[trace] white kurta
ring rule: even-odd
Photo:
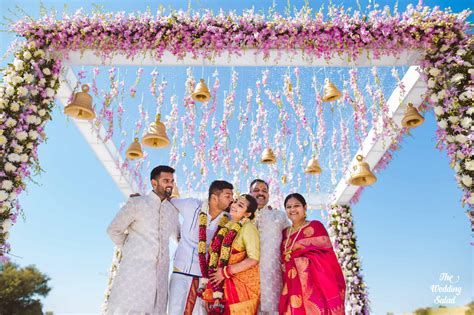
[[[162,201],[153,191],[149,195],[130,198],[113,220],[107,230],[110,237],[115,244],[122,249],[122,258],[113,282],[108,304],[108,314],[146,313],[151,314],[166,314],[169,267],[169,237],[177,237],[179,229],[178,211],[166,200]],[[128,229],[128,236],[124,233]]]
[[[260,275],[261,291],[260,308],[261,312],[278,313],[278,308],[279,300],[282,288],[282,281],[280,256],[280,248],[282,237],[282,230],[289,225],[289,222],[286,213],[277,209],[270,209],[267,205],[258,212],[255,222],[260,234]]]

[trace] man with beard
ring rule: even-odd
[[[221,180],[215,180],[210,186],[208,194],[208,200],[203,201],[192,198],[183,199],[179,198],[175,198],[171,199],[171,203],[177,208],[183,219],[181,226],[180,235],[181,237],[175,255],[173,272],[170,281],[170,295],[168,313],[173,315],[178,314],[206,314],[205,305],[203,301],[197,296],[200,279],[207,271],[206,257],[207,249],[217,229],[228,221],[227,216],[228,209],[233,199],[233,185],[228,182]],[[201,268],[205,268],[204,273]]]
[[[174,169],[168,166],[161,165],[152,169],[151,178],[152,191],[147,195],[130,198],[114,218],[107,230],[111,239],[122,252],[122,257],[112,286],[107,308],[107,314],[166,314],[169,268],[169,238],[173,236],[177,237],[179,230],[179,222],[178,213],[168,200],[172,193],[174,182]]]
[[[254,179],[250,185],[250,193],[257,201],[258,205],[258,209],[256,213],[255,223],[259,231],[260,237],[260,272],[261,294],[260,312],[263,314],[278,314],[278,308],[279,300],[282,288],[280,253],[280,247],[283,229],[289,225],[288,219],[285,212],[275,209],[268,205],[269,197],[269,187],[268,183],[260,179]]]

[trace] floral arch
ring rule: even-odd
[[[399,81],[391,99],[385,101],[382,97],[378,100],[387,111],[387,119],[395,124],[396,129],[375,135],[367,132],[359,139],[357,153],[363,155],[374,171],[382,170],[389,162],[407,130],[399,125],[407,103],[414,103],[420,111],[434,110],[438,124],[438,147],[447,151],[458,183],[463,192],[462,204],[466,206],[471,226],[474,214],[474,194],[472,181],[474,176],[473,143],[474,94],[473,37],[468,32],[467,11],[459,14],[419,6],[409,8],[403,13],[391,13],[387,10],[375,10],[364,16],[358,13],[351,15],[342,9],[330,8],[327,16],[304,9],[290,18],[275,13],[265,16],[246,11],[242,15],[206,12],[189,15],[184,13],[127,15],[110,13],[86,15],[79,12],[71,16],[66,15],[59,19],[49,16],[36,20],[26,18],[12,25],[11,30],[26,40],[14,46],[14,59],[5,70],[0,88],[0,149],[1,155],[0,184],[0,258],[6,261],[10,248],[7,241],[9,228],[22,210],[16,198],[26,187],[26,180],[32,176],[32,172],[40,170],[36,147],[45,140],[44,126],[50,118],[56,97],[66,104],[77,88],[81,78],[77,79],[70,67],[74,64],[192,65],[196,66],[227,65],[229,61],[241,66],[303,66],[314,67],[407,65],[412,66],[403,79]],[[362,277],[350,205],[358,200],[363,189],[348,184],[349,166],[356,163],[355,157],[348,159],[344,174],[329,199],[329,229],[348,284],[348,310],[359,313],[368,311],[367,291]],[[138,189],[131,178],[139,175],[120,166],[125,162],[119,158],[117,163],[104,164],[111,174],[117,176],[117,182],[124,193]],[[117,150],[107,144],[107,131],[103,126],[97,129],[104,146],[96,148],[114,156]],[[320,128],[316,136],[309,127],[308,133],[317,151]],[[356,101],[352,104],[356,122],[363,107]],[[288,103],[292,100],[292,86],[290,82],[286,86]],[[304,121],[304,116],[299,117],[299,108],[295,102],[295,114]],[[190,100],[186,109],[192,111],[194,103]],[[86,133],[90,126],[77,124]],[[389,128],[381,119],[382,130]],[[186,80],[192,90],[195,82]],[[159,92],[155,92],[159,101]]]

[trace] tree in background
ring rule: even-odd
[[[51,289],[47,284],[50,279],[47,275],[43,274],[34,266],[28,266],[24,268],[19,268],[17,264],[6,263],[0,273],[0,315],[33,315],[42,314],[42,304],[38,298],[39,296],[46,297]]]

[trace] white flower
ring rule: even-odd
[[[16,138],[21,141],[25,140],[28,136],[28,133],[25,131],[21,131],[16,134]]]
[[[7,103],[5,100],[6,99],[0,98],[0,109],[3,109]]]
[[[33,149],[33,143],[29,143],[25,146],[29,149]]]
[[[437,98],[441,100],[444,99],[446,96],[446,90],[440,90],[437,95],[439,97]]]
[[[51,80],[50,85],[50,87],[54,88],[53,87],[55,86],[56,82],[56,80]]]
[[[34,130],[30,130],[29,132],[29,136],[32,140],[36,140],[37,139],[39,134],[38,133],[38,132]]]
[[[465,165],[466,170],[473,171],[474,171],[474,160],[469,160],[471,161],[467,161],[466,160]]]
[[[40,116],[44,116],[46,114],[46,110],[44,109],[40,109],[38,112],[38,113]]]
[[[472,125],[472,118],[468,117],[464,117],[461,121],[461,124],[463,128],[469,129]]]
[[[28,155],[26,154],[21,154],[20,157],[19,156],[21,162],[27,162],[28,160]]]
[[[13,182],[9,180],[4,180],[2,183],[2,189],[6,189],[4,190],[9,191],[11,190],[13,186]]]
[[[47,81],[43,78],[41,78],[38,83],[39,83],[40,86],[44,86],[46,82]]]
[[[19,145],[15,145],[17,146],[14,146],[14,151],[15,153],[19,153],[23,152],[23,148],[24,150],[23,146]]]
[[[474,114],[474,106],[471,106],[466,112],[467,115],[471,115]]]
[[[13,62],[14,67],[16,71],[20,71],[23,70],[24,66],[24,61],[19,59],[15,59]]]
[[[430,98],[433,103],[437,103],[439,100],[436,93],[434,93],[430,95]]]
[[[440,49],[441,52],[444,52],[448,50],[449,48],[449,46],[447,45],[443,45]]]
[[[459,117],[457,116],[449,116],[448,120],[453,124],[455,124],[459,122]]]
[[[44,74],[48,76],[51,75],[51,72],[49,68],[44,68],[42,71]]]
[[[459,56],[463,56],[466,52],[467,51],[463,49],[459,49],[456,54]]]
[[[30,92],[32,96],[34,96],[38,95],[38,90],[36,89],[32,89]]]
[[[428,81],[428,84],[427,84],[429,88],[434,88],[436,84],[435,80],[432,78],[431,77]]]
[[[8,96],[10,96],[14,94],[15,90],[15,88],[13,86],[9,85],[8,85],[5,90],[5,94]]]
[[[34,53],[35,58],[36,57],[40,57],[40,58],[44,57],[45,53],[42,49],[40,49],[38,50]]]
[[[451,79],[450,82],[453,83],[457,84],[458,83],[462,80],[464,79],[464,74],[460,73],[455,74]]]
[[[7,140],[5,136],[1,135],[0,136],[0,145],[2,145],[6,144]]]
[[[17,102],[13,102],[12,104],[11,102],[10,108],[13,112],[17,112],[19,109],[19,104]]]
[[[35,121],[36,125],[40,125],[42,122],[42,121],[37,115],[36,119],[36,123]],[[43,122],[46,123],[46,122],[47,121]]]
[[[26,87],[20,86],[17,91],[18,96],[23,97],[27,95],[28,93],[28,89],[24,88]]]
[[[17,169],[16,166],[15,167],[12,163],[8,162],[6,163],[5,164],[5,171],[8,172],[13,172]]]
[[[30,52],[29,51],[25,51],[23,54],[23,58],[27,60],[31,59],[32,56]]]
[[[463,175],[461,178],[462,183],[467,187],[471,187],[472,185],[472,178],[468,175]]]
[[[439,69],[435,68],[431,68],[429,71],[429,74],[434,77],[438,76],[441,72]]]
[[[23,82],[25,80],[21,77],[19,76],[15,76],[11,78],[11,83],[12,81],[13,85],[18,85],[18,84]]]
[[[17,122],[12,118],[8,118],[5,124],[6,124],[7,127],[13,127],[15,126]]]
[[[470,68],[468,71],[468,72],[471,76],[474,75],[474,68]]]
[[[16,162],[20,161],[20,156],[18,154],[12,153],[8,155],[8,160],[10,160],[12,162]]]
[[[434,109],[436,115],[440,116],[440,115],[444,114],[444,110],[443,107],[439,106],[436,106]]]
[[[0,191],[0,201],[4,201],[7,200],[8,196],[8,195],[5,191],[1,190]]]
[[[444,119],[443,119],[438,122],[438,126],[443,129],[446,129],[447,127],[447,121]]]
[[[6,219],[2,224],[2,229],[4,233],[9,231],[10,227],[11,227],[12,221],[10,219]]]
[[[26,118],[26,122],[29,124],[34,124],[36,121],[36,117],[33,115],[28,115]]]
[[[16,199],[17,195],[15,192],[11,192],[8,198],[8,200],[14,201]]]
[[[33,82],[34,80],[34,76],[30,73],[28,73],[24,75],[24,78],[25,82],[29,84]]]
[[[53,89],[49,88],[47,88],[46,91],[46,93],[49,98],[53,98],[55,95],[55,91]]]
[[[456,138],[455,136],[457,142],[462,143],[466,143],[468,139],[468,137],[466,137],[466,136],[462,134],[458,134],[457,136],[456,134]]]
[[[446,138],[447,141],[450,142],[454,142],[455,140],[455,138],[451,135],[447,135]]]

